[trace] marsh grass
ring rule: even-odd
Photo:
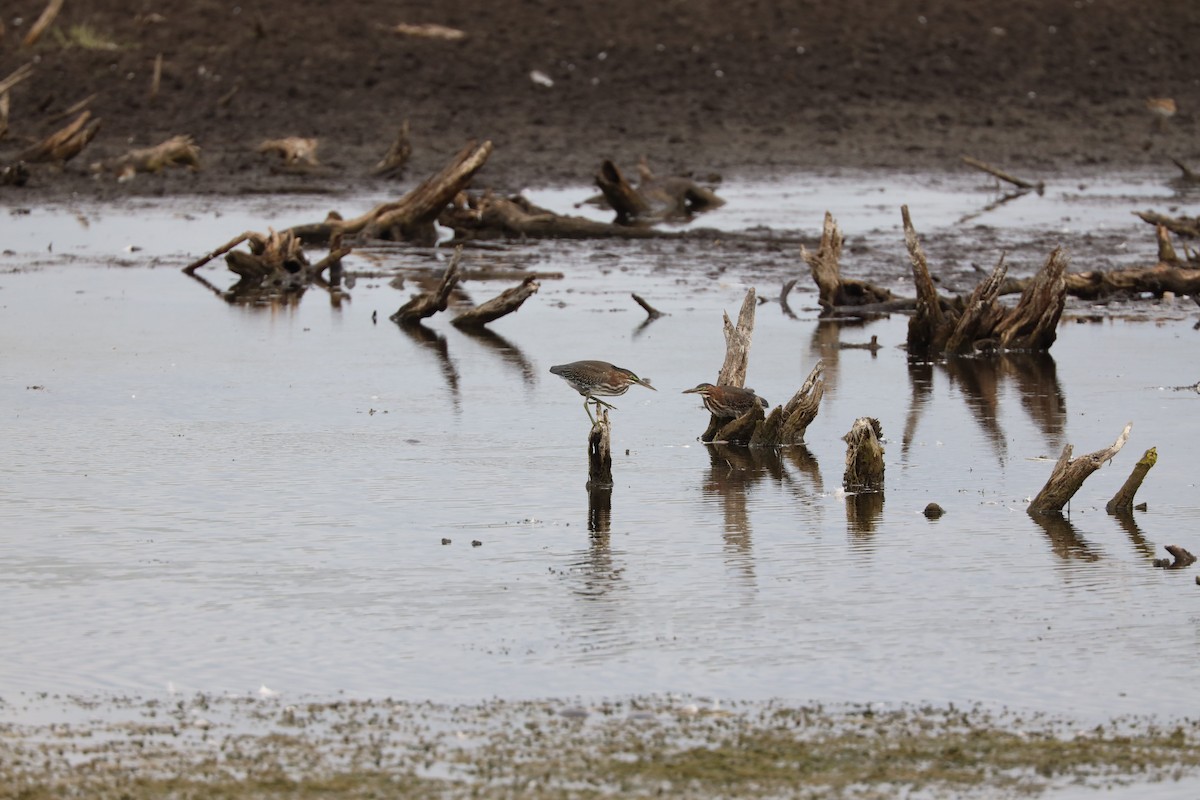
[[[500,702],[456,707],[385,700],[291,705],[272,700],[197,697],[187,702],[62,700],[56,722],[0,725],[0,797],[45,798],[68,796],[147,798],[468,797],[746,797],[875,798],[919,793],[923,797],[1023,797],[1063,785],[1115,786],[1195,776],[1200,765],[1200,730],[1194,720],[1162,725],[1148,720],[1120,719],[1085,729],[1066,721],[976,709],[904,708],[881,711],[750,703],[708,713],[655,698],[639,698],[582,709],[557,702]]]
[[[86,24],[71,26],[64,31],[58,27],[53,28],[53,34],[58,45],[64,49],[78,49],[94,51],[116,51],[122,49],[121,45],[106,35]]]

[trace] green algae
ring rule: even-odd
[[[145,800],[152,798],[435,798],[747,797],[871,798],[918,794],[924,797],[1025,797],[1068,785],[1137,785],[1200,775],[1200,723],[1122,717],[1086,727],[1072,721],[977,708],[907,707],[884,709],[753,703],[703,710],[693,703],[646,697],[606,702],[588,709],[560,701],[488,703],[458,706],[376,700],[294,705],[275,699],[197,697],[174,704],[116,698],[99,701],[56,698],[0,706],[4,719],[38,719],[0,723],[0,799],[81,797]]]

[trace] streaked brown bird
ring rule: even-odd
[[[752,389],[726,385],[714,385],[710,383],[700,383],[695,387],[682,392],[700,394],[705,408],[719,419],[737,419],[757,404],[765,410],[770,407],[768,401],[755,393]]]
[[[631,371],[600,360],[583,360],[550,367],[550,372],[563,378],[568,384],[585,398],[584,405],[585,409],[594,426],[595,420],[588,406],[593,402],[611,409],[616,407],[600,399],[598,396],[621,396],[633,385],[640,385],[652,390],[656,390],[650,383],[649,379],[641,378]]]

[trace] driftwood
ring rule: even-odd
[[[450,41],[458,41],[466,38],[466,31],[434,23],[400,23],[388,28],[392,33],[403,36]]]
[[[1135,495],[1149,471],[1155,464],[1157,460],[1157,450],[1153,447],[1144,452],[1143,456],[1135,465],[1130,475],[1117,493],[1106,505],[1106,510],[1109,514],[1128,513],[1133,509]]]
[[[284,167],[291,170],[306,171],[320,166],[316,153],[320,141],[316,138],[294,137],[264,140],[257,148],[257,152],[261,154],[278,156],[282,161]]]
[[[16,69],[0,82],[0,140],[6,137],[9,127],[9,114],[10,108],[9,91],[15,86],[33,74],[33,63],[29,62]]]
[[[315,264],[310,263],[296,237],[288,231],[277,232],[273,231],[266,235],[248,231],[232,240],[217,251],[183,269],[184,273],[194,278],[228,301],[240,303],[252,303],[283,298],[298,298],[314,283],[328,289],[336,298],[341,296],[335,287],[331,287],[322,279],[322,273],[328,270],[333,274],[339,273],[341,259],[351,251],[336,244],[326,257]],[[239,276],[238,282],[226,291],[221,291],[194,273],[198,267],[220,254],[225,254],[228,269]],[[245,242],[250,248],[249,252],[232,249]]]
[[[1162,225],[1172,232],[1179,236],[1189,238],[1200,238],[1200,217],[1172,217],[1151,211],[1132,212],[1144,221],[1155,226]]]
[[[601,222],[578,216],[562,215],[535,205],[521,195],[505,199],[486,192],[477,196],[468,195],[460,197],[453,207],[446,209],[438,219],[438,223],[453,230],[457,239],[528,238],[585,239],[619,238],[626,239],[679,238],[685,234],[640,226],[630,226]]]
[[[990,274],[979,284],[960,311],[944,308],[938,296],[922,249],[906,205],[901,212],[917,295],[916,312],[909,322],[907,342],[910,354],[942,353],[963,354],[979,350],[1048,350],[1056,339],[1058,323],[1065,305],[1066,287],[1064,276],[1067,262],[1061,248],[1054,250],[1040,271],[1025,287],[1015,307],[1005,308],[998,303],[998,297],[1005,284],[1007,270],[1002,257]]]
[[[651,305],[644,299],[635,293],[631,293],[632,298],[647,314],[647,320],[654,320],[664,315],[658,310]]]
[[[826,210],[818,249],[814,254],[801,245],[801,257],[809,265],[814,281],[818,288],[818,301],[822,308],[821,317],[841,312],[843,307],[869,305],[888,302],[895,299],[891,292],[863,281],[842,278],[840,274],[840,260],[844,239],[832,215]],[[785,304],[786,290],[781,297],[781,304]]]
[[[968,156],[964,155],[960,157],[964,163],[975,168],[983,171],[999,179],[1009,183],[1025,191],[1036,191],[1040,196],[1044,191],[1044,183],[1039,181],[1036,184],[1016,177],[991,165]]]
[[[410,127],[409,121],[405,119],[402,124],[396,138],[385,155],[375,166],[371,173],[375,176],[397,178],[402,177],[412,152],[412,147],[409,139]]]
[[[324,243],[335,235],[413,242],[430,246],[438,241],[434,223],[456,195],[463,191],[478,170],[485,164],[493,149],[491,141],[480,143],[471,142],[464,146],[441,171],[428,178],[397,201],[380,204],[367,213],[352,219],[329,218],[320,223],[297,226],[290,229],[306,243]]]
[[[1165,545],[1165,548],[1172,557],[1172,559],[1155,559],[1153,562],[1154,566],[1167,569],[1179,569],[1187,567],[1196,562],[1197,558],[1186,549],[1177,545]],[[1197,583],[1200,583],[1200,577],[1197,577]]]
[[[1059,513],[1081,487],[1086,478],[1101,467],[1105,461],[1109,461],[1122,449],[1128,438],[1132,426],[1129,422],[1114,443],[1107,448],[1072,459],[1072,444],[1065,445],[1061,455],[1045,485],[1029,505],[1029,513]]]
[[[450,323],[461,329],[482,328],[492,321],[515,311],[531,296],[537,292],[540,286],[534,276],[528,276],[518,286],[507,289],[498,296],[455,317]]]
[[[459,263],[461,259],[462,250],[460,246],[455,251],[437,288],[433,291],[416,295],[390,316],[390,320],[400,325],[413,325],[430,316],[447,308],[450,295],[459,282]]]
[[[64,3],[64,0],[51,0],[22,40],[22,47],[31,47],[37,42],[48,27],[53,24]]]
[[[137,173],[157,173],[168,167],[186,167],[192,171],[198,170],[200,166],[199,155],[200,149],[188,135],[178,135],[152,147],[135,149],[119,157],[92,164],[90,169],[95,173],[107,172],[116,175],[118,180],[123,182],[133,179]]]
[[[877,419],[869,417],[861,417],[854,422],[850,430],[843,438],[847,445],[846,464],[843,479],[843,488],[848,492],[877,492],[883,490],[885,466],[883,459],[884,451],[880,440],[882,436],[881,425]]]
[[[91,111],[84,110],[70,123],[24,151],[19,155],[17,160],[32,163],[41,163],[46,162],[62,164],[77,156],[96,135],[100,127],[100,119],[91,120]]]
[[[1115,295],[1149,293],[1159,298],[1166,292],[1172,292],[1179,296],[1200,294],[1200,270],[1183,268],[1164,263],[1160,263],[1150,267],[1068,273],[1063,276],[1065,293],[1071,296],[1087,300],[1094,300]],[[1022,280],[1009,279],[1005,284],[1005,291],[1025,291],[1034,283],[1034,278]]]
[[[688,178],[682,177],[659,178],[652,173],[644,161],[639,166],[640,181],[637,187],[632,186],[613,161],[604,160],[594,179],[609,206],[615,211],[617,224],[628,225],[638,222],[652,223],[660,221],[684,219],[721,206],[725,202],[711,190]]]

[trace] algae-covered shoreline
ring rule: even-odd
[[[641,696],[582,704],[572,700],[494,701],[457,705],[391,700],[292,701],[263,688],[259,696],[168,695],[162,697],[21,695],[2,698],[0,731],[1,797],[183,798],[428,797],[855,797],[1018,797],[1054,794],[1065,787],[1194,786],[1200,761],[1200,720],[1123,717],[1096,724],[1032,713],[976,707],[795,704],[781,701],[720,704],[689,697]]]

